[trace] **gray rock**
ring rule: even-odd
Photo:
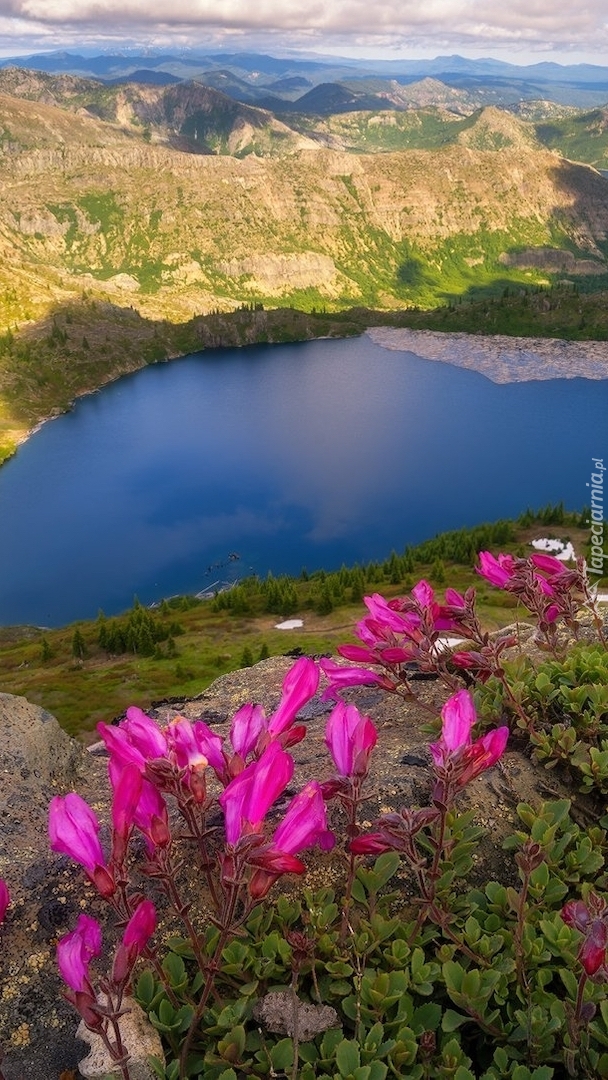
[[[133,999],[125,999],[124,1006],[128,1010],[120,1020],[120,1034],[125,1048],[129,1054],[128,1068],[131,1080],[154,1080],[154,1074],[147,1062],[148,1056],[153,1055],[164,1061],[164,1055],[160,1036],[149,1022],[145,1013]],[[89,1080],[99,1080],[106,1077],[120,1077],[121,1073],[114,1065],[106,1049],[98,1035],[86,1028],[82,1020],[76,1033],[78,1037],[90,1045],[90,1053],[78,1063],[81,1075]]]

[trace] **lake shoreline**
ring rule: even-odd
[[[476,371],[498,384],[523,381],[567,378],[608,379],[608,341],[474,334],[456,331],[443,331],[372,325],[362,329],[360,334],[345,333],[342,337],[367,336],[376,345],[394,351],[406,351],[428,360],[437,361]],[[124,371],[98,386],[84,390],[74,398],[64,410],[55,409],[28,429],[13,431],[15,451],[0,462],[0,466],[11,459],[20,447],[47,423],[70,411],[79,399],[99,392],[111,383],[145,368],[148,364],[144,363],[139,367]],[[159,359],[154,363],[168,363],[192,355],[197,351],[206,352],[211,346],[186,353],[176,353]],[[260,339],[238,346],[232,341],[212,346],[216,348],[243,348],[269,343]],[[321,339],[327,335],[311,338],[301,338],[302,342]],[[333,334],[327,340],[334,340],[342,336]]]
[[[369,327],[365,333],[375,344],[393,351],[408,351],[424,359],[442,362],[476,371],[498,384],[536,380],[583,378],[597,380],[608,379],[608,342],[587,340],[577,341],[552,338],[513,337],[504,335],[480,335],[461,332],[446,332],[407,328]]]

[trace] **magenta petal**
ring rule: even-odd
[[[422,607],[430,607],[434,601],[434,590],[425,579],[421,579],[411,591],[414,597]]]
[[[179,769],[205,767],[208,763],[208,759],[201,748],[200,741],[196,738],[194,725],[187,719],[183,717],[178,717],[167,726],[167,740]]]
[[[447,588],[445,592],[445,602],[452,607],[460,608],[464,609],[466,606],[466,602],[464,596],[456,590],[452,588]]]
[[[605,923],[597,917],[591,925],[579,954],[579,958],[587,975],[591,976],[595,974],[605,961],[608,941],[608,929]]]
[[[318,687],[319,677],[319,671],[314,661],[306,657],[301,657],[286,674],[283,683],[283,694],[278,708],[268,722],[268,731],[273,736],[281,734],[295,719],[298,712],[307,701],[314,696]]]
[[[264,730],[266,722],[263,708],[259,705],[246,704],[236,712],[231,723],[230,740],[235,753],[239,754],[244,759],[254,749],[260,734]]]
[[[98,866],[105,866],[105,861],[98,835],[100,827],[97,817],[85,801],[75,793],[70,793],[64,797],[56,796],[52,799],[49,809],[49,837],[52,850],[69,855],[83,866],[89,873],[93,873]]]
[[[5,880],[0,878],[0,924],[4,921],[5,916],[10,903],[10,894]]]
[[[565,568],[564,563],[553,556],[546,554],[535,552],[529,557],[532,564],[537,568],[542,570],[552,576],[560,575],[564,573]]]
[[[140,903],[131,917],[124,931],[122,941],[128,951],[138,956],[146,946],[156,927],[156,910],[154,904],[149,900],[145,899]]]
[[[336,696],[338,690],[347,687],[379,683],[383,681],[381,676],[376,672],[363,668],[353,668],[338,664],[333,661],[327,659],[319,661],[319,665],[330,684],[323,693],[322,699],[327,701],[327,698]]]
[[[550,624],[556,621],[560,614],[560,607],[556,604],[549,604],[543,613],[543,617],[545,622]]]
[[[407,649],[398,647],[391,647],[380,650],[380,657],[383,662],[388,665],[392,665],[406,663],[413,660],[417,655],[415,649],[411,648]]]
[[[200,751],[214,770],[223,771],[226,764],[223,749],[223,741],[222,737],[212,731],[204,721],[198,720],[193,723],[193,731],[197,746]]]
[[[392,845],[380,834],[367,834],[355,838],[349,845],[350,851],[354,854],[369,854],[373,855],[380,854],[393,849]]]
[[[497,560],[490,552],[479,552],[479,559],[480,565],[476,570],[492,584],[503,589],[511,579],[513,572],[513,562],[512,557],[500,554]]]
[[[377,741],[377,733],[371,718],[361,715],[356,707],[340,702],[331,713],[326,726],[325,739],[339,774],[343,776],[366,775],[370,753]]]
[[[156,722],[146,715],[140,708],[133,706],[126,710],[126,720],[122,723],[121,728],[127,731],[130,742],[139,750],[147,760],[164,757],[167,749],[165,736]]]
[[[454,751],[460,749],[470,744],[470,731],[476,720],[476,714],[472,698],[469,692],[465,690],[461,690],[448,699],[441,711],[442,721],[442,740],[447,750]]]
[[[364,597],[364,602],[373,618],[378,623],[379,628],[392,630],[398,633],[405,633],[404,621],[404,617],[400,614],[392,609],[384,598],[379,594],[372,594],[374,595]]]
[[[94,919],[84,913],[79,916],[75,929],[60,939],[57,944],[57,961],[61,976],[67,986],[75,992],[83,991],[89,979],[88,970],[88,965],[92,957],[99,955],[101,948],[101,927]]]
[[[293,774],[294,766],[293,758],[285,752],[277,741],[272,741],[257,762],[250,764],[230,782],[219,797],[219,802],[224,812],[226,836],[228,844],[236,844],[246,828],[253,832],[258,830],[269,808],[287,785]]]
[[[112,817],[114,830],[120,835],[125,836],[133,825],[142,789],[143,777],[136,763],[128,763],[119,773],[113,786]]]
[[[350,645],[340,645],[338,648],[339,655],[346,659],[354,662],[369,663],[376,663],[377,659],[372,649],[357,645]]]
[[[97,726],[97,730],[107,749],[111,759],[123,765],[133,762],[143,771],[147,760],[145,754],[129,740],[128,731],[124,724],[117,727],[100,722]]]
[[[325,845],[329,845],[333,836],[327,828],[326,808],[320,785],[317,781],[311,781],[292,800],[281,823],[276,830],[273,839],[273,847],[283,852],[293,855],[315,844],[322,838]],[[329,846],[323,849],[328,850]]]

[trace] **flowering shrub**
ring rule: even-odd
[[[238,1080],[247,1076],[288,1076],[302,1080],[385,1080],[386,1076],[540,1080],[608,1075],[608,958],[608,903],[605,898],[606,834],[600,826],[584,830],[572,821],[567,800],[519,809],[522,828],[508,843],[515,853],[511,881],[470,889],[467,880],[482,831],[458,806],[460,792],[501,759],[510,733],[505,722],[475,733],[478,716],[470,684],[483,684],[487,702],[498,686],[520,732],[535,732],[511,686],[503,653],[515,641],[510,634],[494,640],[478,625],[474,589],[462,595],[448,588],[442,603],[423,580],[403,599],[365,598],[368,615],[356,628],[361,644],[339,648],[351,666],[302,658],[287,672],[278,709],[269,717],[253,703],[238,710],[225,740],[202,722],[176,718],[164,730],[135,707],[119,727],[98,726],[109,753],[109,779],[113,794],[110,850],[103,853],[96,815],[76,793],[53,799],[48,819],[51,847],[74,858],[116,914],[122,933],[106,979],[90,974],[101,947],[101,927],[85,913],[58,945],[58,961],[68,997],[88,1027],[97,1032],[126,1080],[130,1062],[120,1037],[120,1017],[133,990],[166,1043],[167,1061],[153,1063],[160,1080]],[[324,739],[336,772],[330,781],[308,781],[279,814],[277,806],[296,771],[289,749],[307,735],[297,713],[318,690],[320,666],[328,683],[323,695],[337,697],[344,688],[369,683],[413,698],[412,667],[439,675],[451,693],[441,711],[441,730],[429,747],[428,801],[384,814],[365,832],[359,818],[378,737],[373,721],[339,699],[327,720]],[[578,609],[594,604],[581,569],[566,571],[547,555],[521,560],[482,553],[480,571],[490,582],[513,591],[536,617],[543,640],[555,653],[559,620],[576,632]],[[268,902],[269,891],[285,874],[304,874],[303,852],[312,847],[344,857],[343,894],[326,888]],[[269,991],[286,988],[290,1005],[277,1035],[261,1029],[257,1009]],[[169,935],[164,956],[153,943],[157,912],[146,890],[163,897],[181,932]],[[202,927],[185,887],[186,867],[196,862],[211,912]],[[316,1004],[332,1004],[336,1018],[304,1037],[300,1009]],[[406,873],[412,901],[386,889],[397,872]],[[445,633],[463,638],[468,648],[446,649]],[[133,989],[133,970],[141,956],[147,965]]]

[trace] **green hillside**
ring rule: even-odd
[[[574,161],[586,162],[599,169],[608,170],[608,108],[600,108],[587,112],[582,112],[572,116],[536,124],[536,134],[539,141],[545,146]]]
[[[363,595],[379,591],[388,596],[402,595],[424,576],[440,590],[447,584],[462,591],[474,584],[485,625],[492,629],[511,623],[517,617],[514,597],[489,586],[472,570],[479,550],[525,551],[532,536],[544,535],[568,536],[582,552],[590,534],[579,514],[567,514],[561,506],[548,508],[536,515],[528,512],[517,522],[504,521],[443,534],[401,553],[392,553],[385,561],[328,572],[318,570],[297,578],[249,578],[212,600],[197,600],[192,597],[173,598],[150,610],[135,602],[131,610],[113,619],[101,613],[97,619],[54,630],[31,627],[0,627],[0,676],[4,692],[21,694],[52,712],[66,730],[91,742],[98,720],[110,721],[135,702],[144,709],[156,700],[197,695],[221,674],[286,651],[311,655],[331,652],[353,634],[353,625],[361,616]],[[303,620],[303,628],[287,632],[276,629],[277,622],[295,615]]]
[[[241,104],[198,84],[107,86],[94,81],[8,70],[0,73],[0,123],[0,444],[5,455],[35,422],[68,406],[73,397],[140,365],[205,344],[188,325],[203,316],[246,308],[338,313],[356,306],[391,313],[443,307],[569,281],[581,292],[608,288],[608,182],[590,167],[573,164],[540,146],[533,125],[492,106],[454,120],[436,110],[353,113],[315,120],[318,129],[305,136],[267,113]],[[266,316],[255,332],[275,340]],[[348,146],[339,150],[322,144],[319,124],[326,124],[325,142]],[[590,334],[593,319],[578,321]],[[319,331],[308,322],[304,335]]]

